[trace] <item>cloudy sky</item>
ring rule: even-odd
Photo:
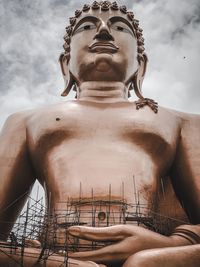
[[[63,101],[63,99],[59,96],[63,88],[63,82],[58,63],[58,57],[62,50],[63,40],[62,38],[65,32],[65,27],[68,23],[68,18],[73,15],[74,10],[81,7],[85,2],[84,0],[0,0],[0,36],[1,40],[0,45],[0,129],[8,115],[20,110],[28,109],[50,104],[54,102]],[[133,10],[141,25],[144,30],[144,34],[146,45],[146,49],[149,59],[149,65],[143,88],[144,95],[152,98],[158,101],[160,105],[191,113],[200,113],[200,10],[200,0],[128,0],[124,1],[120,0],[120,4],[126,4],[128,8]]]

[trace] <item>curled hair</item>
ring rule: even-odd
[[[124,14],[128,17],[127,18],[131,23],[133,27],[135,35],[137,42],[137,59],[139,63],[144,60],[145,53],[143,52],[145,51],[144,44],[143,31],[139,26],[139,22],[136,18],[135,20],[134,14],[132,11],[128,11],[125,5],[119,6],[118,6],[117,2],[103,1],[94,1],[91,5],[87,4],[86,4],[81,8],[83,9],[77,10],[75,12],[74,17],[69,18],[69,23],[70,25],[66,27],[66,33],[64,37],[64,42],[65,40],[63,47],[65,52],[60,55],[63,56],[67,59],[67,62],[69,62],[70,56],[70,47],[71,39],[74,27],[76,26],[77,20],[81,15],[81,14],[90,10],[90,9],[94,10],[98,10],[98,9],[105,12],[111,10],[117,11],[119,10]]]

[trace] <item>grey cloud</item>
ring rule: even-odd
[[[58,63],[58,57],[62,50],[64,30],[68,22],[68,18],[73,15],[74,10],[81,7],[87,1],[83,0],[78,1],[56,0],[37,0],[33,1],[27,0],[1,1],[1,24],[0,71],[0,94],[1,112],[0,125],[9,114],[22,109],[32,108],[62,100],[59,95],[63,87],[63,83]],[[198,87],[199,87],[200,78],[198,73],[200,58],[199,48],[200,46],[200,4],[199,0],[170,0],[166,1],[152,0],[142,0],[132,1],[126,0],[119,3],[126,4],[129,8],[134,10],[136,17],[140,19],[146,40],[146,49],[149,59],[149,65],[143,88],[144,94],[157,100],[162,105],[190,112],[200,112],[199,103],[200,96]]]
[[[200,27],[199,18],[200,2],[196,0],[190,1],[182,1],[178,0],[174,1],[171,0],[167,1],[146,1],[138,2],[133,5],[135,12],[140,19],[146,38],[146,49],[149,59],[149,66],[144,85],[144,93],[158,100],[160,104],[166,106],[188,112],[194,112],[199,113],[200,109],[199,104],[200,94],[198,89],[200,80],[198,73],[200,58]]]

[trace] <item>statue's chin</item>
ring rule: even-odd
[[[94,63],[96,71],[103,72],[108,72],[112,67],[112,55],[106,54],[98,54],[100,55],[96,55]]]
[[[81,61],[81,62],[77,60],[75,62],[71,61],[69,67],[70,71],[76,79],[77,80],[81,82],[86,81],[124,81],[125,79],[125,69],[124,67],[126,63],[122,60],[120,60],[114,55],[110,53],[90,53],[87,57],[83,57]]]

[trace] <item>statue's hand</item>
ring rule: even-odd
[[[97,228],[81,226],[74,226],[70,227],[68,231],[70,235],[81,238],[82,239],[94,241],[101,241],[108,242],[112,241],[114,243],[97,250],[80,252],[69,253],[69,257],[82,260],[91,260],[100,263],[124,262],[129,256],[139,251],[146,249],[168,247],[178,246],[176,238],[171,237],[167,237],[151,231],[142,227],[130,225],[117,225],[115,226],[105,227],[101,228]]]

